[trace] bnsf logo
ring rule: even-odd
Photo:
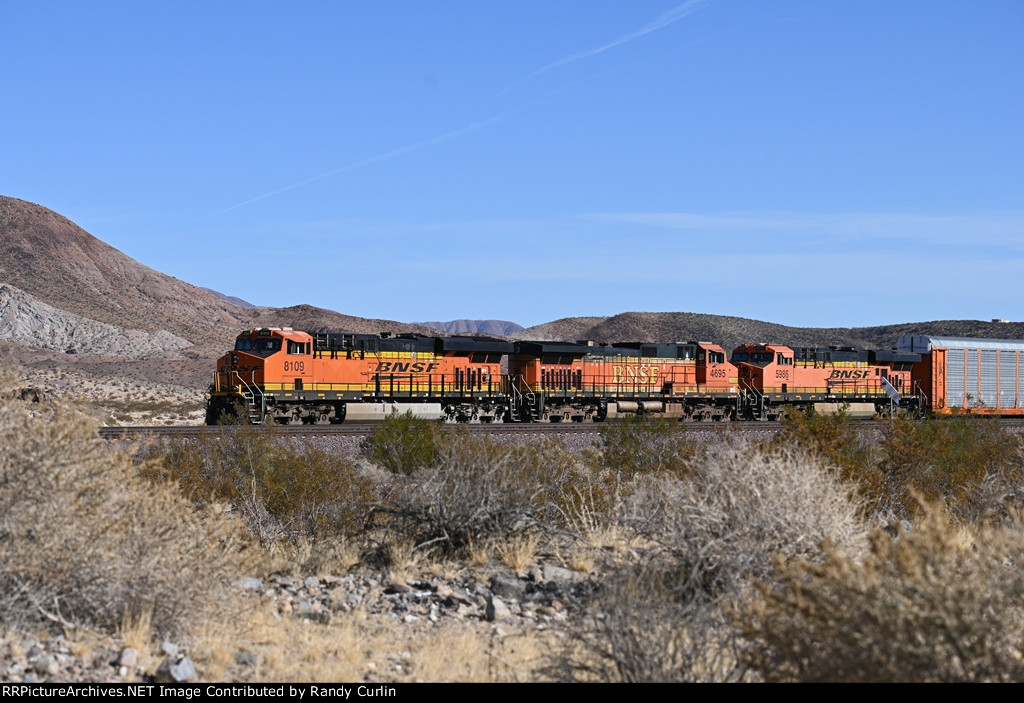
[[[652,384],[656,383],[659,375],[660,367],[655,365],[612,365],[614,383],[633,382]]]
[[[379,362],[375,372],[378,373],[429,373],[439,368],[439,364],[434,362],[421,362]]]
[[[870,370],[833,370],[829,379],[837,380],[844,379],[855,380],[868,378],[871,374]]]

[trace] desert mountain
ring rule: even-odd
[[[390,321],[357,318],[305,305],[286,308],[257,308],[214,291],[194,286],[144,266],[51,210],[23,200],[0,196],[0,284],[6,284],[0,296],[0,336],[22,345],[52,350],[75,348],[77,352],[133,358],[154,357],[165,352],[183,353],[192,358],[213,358],[231,345],[239,330],[256,325],[373,333],[381,331],[433,333],[427,328]]]
[[[513,322],[501,320],[477,320],[462,319],[445,322],[435,321],[413,323],[449,334],[458,335],[473,335],[510,336],[524,329],[521,325]]]
[[[901,334],[926,334],[948,336],[1024,339],[1024,323],[1000,323],[966,320],[935,321],[856,328],[801,328],[736,317],[680,312],[651,313],[629,312],[609,317],[591,317],[567,318],[526,329],[513,336],[519,339],[541,339],[555,341],[591,340],[601,342],[632,341],[710,341],[720,343],[727,351],[744,342],[774,342],[796,347],[810,347],[835,345],[868,348],[891,348]]]
[[[153,332],[164,331],[198,345],[208,339],[211,328],[235,329],[243,324],[245,310],[209,292],[148,268],[86,232],[66,218],[42,206],[12,198],[0,197],[0,280],[55,308],[92,320],[117,327]]]

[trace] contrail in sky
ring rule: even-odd
[[[191,220],[190,223],[201,221],[229,212],[255,202],[328,178],[332,176],[391,159],[451,140],[501,120],[503,116],[496,116],[472,124],[466,127],[443,134],[432,139],[400,147],[324,173],[255,197],[210,214]]]
[[[704,6],[708,0],[689,0],[684,3],[667,11],[652,22],[637,30],[619,37],[601,46],[571,55],[549,64],[537,70],[507,87],[502,93],[535,77],[562,66],[594,56],[615,47],[626,43],[672,24]]]

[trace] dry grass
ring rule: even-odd
[[[416,543],[412,540],[398,535],[387,542],[385,547],[387,559],[386,564],[388,578],[393,581],[403,581],[410,578],[415,568],[425,561],[426,556],[422,550],[418,550]]]
[[[558,645],[558,638],[551,632],[528,630],[503,635],[495,628],[472,627],[461,623],[448,625],[433,630],[420,642],[411,643],[414,649],[410,650],[408,680],[436,682],[528,682],[544,678],[542,671],[549,662],[554,647]]]
[[[264,605],[237,622],[211,627],[199,633],[191,655],[206,680],[281,682],[295,681],[316,682],[364,681],[368,675],[388,682],[468,682],[539,681],[558,639],[554,633],[510,626],[504,635],[491,624],[474,621],[449,620],[434,624],[427,621],[401,624],[385,616],[370,616],[364,611],[336,615],[327,625],[277,614]],[[247,655],[255,659],[255,666],[240,666],[239,655]]]
[[[473,566],[484,566],[491,562],[494,546],[492,541],[472,538],[468,540],[466,545],[463,550],[468,563]]]
[[[505,565],[518,572],[522,572],[535,561],[542,539],[541,535],[536,532],[514,534],[505,539],[500,539],[495,542],[494,549],[496,555]]]
[[[123,615],[121,624],[118,628],[116,633],[126,647],[134,648],[138,654],[138,667],[144,671],[154,672],[159,660],[155,652],[155,636],[152,620],[152,610],[145,609],[140,612],[134,613],[127,611]]]

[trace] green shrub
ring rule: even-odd
[[[326,537],[343,538],[357,534],[363,529],[368,510],[377,497],[373,480],[362,475],[353,462],[315,448],[298,448],[272,427],[241,426],[227,434],[170,443],[159,451],[155,461],[148,462],[142,474],[154,481],[176,483],[189,498],[200,505],[215,501],[230,503],[238,510],[261,543],[267,548],[281,540],[296,542],[321,540]]]
[[[365,458],[380,467],[397,474],[411,475],[416,470],[433,465],[437,458],[437,444],[442,421],[431,420],[415,417],[410,410],[403,414],[394,413],[386,418],[364,441],[361,448]]]
[[[880,450],[879,469],[885,480],[874,490],[873,501],[878,509],[902,516],[913,514],[919,505],[915,493],[929,502],[941,501],[946,503],[954,515],[975,520],[992,507],[985,498],[985,481],[998,481],[1019,486],[1024,480],[1020,440],[1003,429],[997,420],[974,417],[954,417],[923,420],[896,419],[883,433]]]
[[[861,482],[867,480],[866,473],[873,469],[872,447],[863,440],[861,430],[845,411],[834,413],[819,413],[811,409],[787,413],[782,419],[782,427],[772,440],[774,446],[795,446],[806,452],[820,456],[823,460],[839,469],[841,478]]]
[[[644,415],[627,415],[622,419],[601,425],[601,464],[615,472],[623,479],[629,479],[639,474],[656,474],[665,473],[680,476],[688,472],[698,453],[695,447],[686,438],[684,425],[673,419]]]

